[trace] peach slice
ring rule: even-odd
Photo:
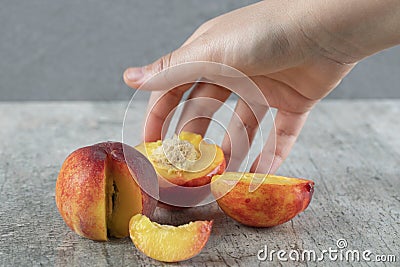
[[[203,140],[201,135],[188,132],[181,132],[175,146],[166,147],[164,152],[164,145],[172,139],[162,141],[143,143],[135,147],[139,151],[149,159],[153,165],[159,178],[160,193],[160,197],[159,201],[173,206],[184,207],[190,207],[200,202],[210,194],[209,184],[213,176],[224,172],[226,165],[224,155],[222,149],[214,144],[210,144]],[[198,157],[185,160],[184,156],[191,153],[196,153]],[[178,146],[186,146],[184,151]],[[183,162],[175,160],[180,157]],[[162,159],[158,158],[165,157]]]
[[[257,227],[270,227],[285,223],[307,208],[312,198],[314,185],[313,181],[304,179],[283,177],[282,176],[268,175],[256,190],[252,192],[248,191],[253,177],[259,180],[263,179],[266,175],[265,174],[243,173],[228,172],[221,175],[213,176],[211,184],[211,190],[218,204],[227,215],[239,222],[245,225]]]
[[[151,216],[156,206],[158,194],[157,181],[157,176],[150,162],[140,153],[131,147],[117,142],[105,142],[78,149],[69,155],[63,164],[56,183],[56,193],[55,200],[60,213],[67,225],[78,234],[89,239],[106,241],[109,236],[120,238],[129,236],[129,220],[134,214],[143,213]]]
[[[197,221],[176,227],[168,225],[161,225],[151,221],[146,215],[137,214],[131,218],[129,223],[130,237],[136,248],[148,256],[159,261],[168,262],[176,262],[186,260],[199,254],[207,242],[211,232],[213,221]]]

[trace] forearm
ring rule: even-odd
[[[317,0],[301,0],[304,9],[303,13],[311,15],[306,21],[305,30],[311,40],[322,49],[333,57],[344,63],[352,63],[386,48],[400,44],[400,0]]]

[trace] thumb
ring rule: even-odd
[[[125,82],[129,87],[136,88],[142,87],[141,90],[166,90],[165,86],[171,82],[171,80],[177,80],[176,72],[173,72],[175,76],[172,76],[172,71],[168,73],[167,69],[181,64],[197,61],[209,61],[209,57],[206,52],[203,45],[199,45],[196,41],[186,45],[185,45],[174,51],[163,56],[147,66],[127,68],[123,74],[123,78]],[[151,78],[158,76],[157,79],[151,79],[151,83],[147,84]],[[170,79],[166,78],[171,75]],[[163,75],[156,75],[161,73]],[[146,82],[146,86],[141,86],[145,84]]]

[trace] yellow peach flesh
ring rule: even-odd
[[[129,235],[129,221],[132,216],[141,212],[143,208],[142,201],[142,195],[140,187],[135,181],[129,172],[128,168],[121,164],[115,163],[106,169],[107,198],[108,202],[107,209],[107,223],[108,235],[113,237],[122,238]]]
[[[138,249],[146,255],[154,259],[165,262],[173,262],[182,261],[193,257],[199,253],[205,245],[210,235],[212,226],[212,221],[200,221],[192,222],[177,227],[168,225],[161,225],[150,221],[145,215],[137,214],[131,218],[129,225],[130,235],[132,241]]]
[[[201,135],[187,132],[181,132],[178,139],[189,141],[200,153],[201,157],[195,161],[194,165],[188,170],[179,170],[168,168],[163,168],[152,162],[155,169],[159,176],[176,185],[183,185],[192,180],[204,177],[211,173],[224,162],[224,156],[222,150],[217,146],[213,144],[209,144],[202,140]],[[137,150],[150,159],[153,151],[162,145],[162,141],[153,142],[143,143],[135,147]],[[208,179],[202,179],[205,181]]]

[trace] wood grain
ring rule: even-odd
[[[197,219],[215,219],[213,234],[206,247],[198,256],[190,260],[172,265],[187,266],[254,266],[272,264],[268,261],[260,262],[257,258],[257,252],[267,244],[269,250],[314,250],[318,253],[330,247],[336,249],[336,241],[341,238],[347,239],[348,249],[371,250],[374,254],[394,254],[400,262],[400,177],[400,100],[383,101],[324,101],[315,108],[290,156],[278,172],[282,175],[311,178],[316,182],[314,197],[308,209],[288,223],[269,229],[259,229],[242,226],[224,215],[215,203],[205,206],[178,212],[169,212],[161,209],[157,210],[156,217],[159,222],[177,224]],[[132,266],[165,265],[149,258],[137,251],[129,239],[115,240],[106,243],[87,240],[70,231],[59,216],[54,199],[55,183],[60,166],[67,155],[78,147],[106,140],[121,140],[122,122],[126,105],[125,101],[108,103],[80,102],[27,103],[0,103],[0,266]],[[315,262],[278,261],[275,255],[272,265],[290,266],[297,265],[323,265]],[[137,131],[132,133],[132,142],[140,139],[140,119],[130,118],[130,122]],[[349,263],[326,259],[322,264],[326,266],[348,265]],[[372,262],[349,262],[355,266],[367,266],[382,265]],[[140,117],[146,103],[139,103],[135,108]]]

